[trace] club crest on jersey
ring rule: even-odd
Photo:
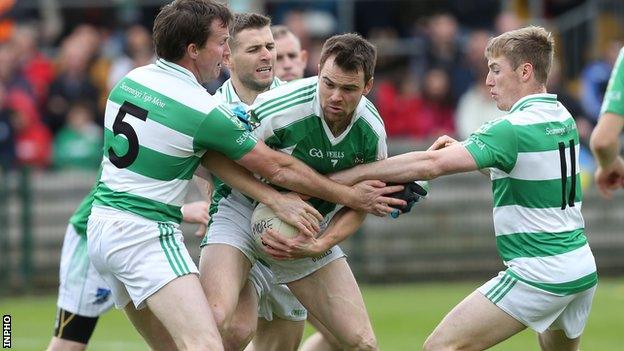
[[[362,153],[356,153],[353,160],[354,164],[363,164],[364,162],[364,157]]]

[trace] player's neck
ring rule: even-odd
[[[337,137],[343,133],[347,128],[350,123],[354,113],[352,113],[350,117],[342,120],[336,121],[328,121],[326,118],[325,121],[331,132],[334,137]]]
[[[234,75],[232,75],[231,79],[233,87],[237,95],[242,102],[247,105],[252,105],[255,100],[259,94],[269,90],[269,87],[261,90],[253,89],[246,86]]]
[[[527,85],[524,90],[523,88],[522,94],[523,93],[521,98],[523,98],[530,95],[547,93],[547,90],[545,85],[537,83],[534,84],[530,85]]]

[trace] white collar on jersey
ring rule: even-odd
[[[236,92],[233,85],[231,77],[222,84],[222,86],[218,90],[227,103],[234,104],[243,104],[247,109],[249,106],[242,102]],[[269,90],[274,88],[285,83],[279,79],[280,78],[275,77],[269,88]]]
[[[532,94],[525,96],[520,99],[515,103],[513,105],[509,111],[509,113],[515,112],[529,106],[533,103],[551,103],[549,104],[557,103],[557,95],[548,93],[540,93],[536,94]]]
[[[156,61],[156,66],[184,79],[187,79],[200,86],[201,86],[194,74],[189,70],[182,66],[167,60],[160,58]]]

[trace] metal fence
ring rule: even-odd
[[[430,198],[413,209],[412,213],[393,219],[369,216],[360,231],[342,245],[349,256],[349,261],[358,279],[369,282],[430,280],[486,277],[503,268],[496,252],[492,221],[490,181],[480,174],[465,174],[441,178],[432,182]],[[7,292],[20,292],[36,290],[53,290],[58,282],[58,269],[62,243],[69,217],[93,184],[95,172],[40,172],[26,169],[2,175],[0,182],[0,288]],[[624,238],[622,234],[624,206],[624,195],[621,191],[612,201],[606,202],[599,198],[595,190],[591,187],[585,193],[583,211],[586,221],[587,234],[596,257],[601,273],[624,273]],[[199,258],[199,239],[193,236],[195,229],[192,225],[183,225],[187,246],[193,257]],[[190,196],[195,199],[200,196],[195,191]]]

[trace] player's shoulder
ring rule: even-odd
[[[280,98],[296,97],[305,96],[316,93],[316,90],[318,79],[317,77],[310,77],[291,82],[279,84],[279,85],[261,94],[259,94],[254,103],[253,107],[260,107],[269,101]]]
[[[504,129],[513,130],[514,125],[509,119],[511,114],[507,114],[493,119],[482,124],[474,133],[478,135],[481,134],[488,134],[493,129]]]
[[[362,120],[365,123],[371,127],[371,128],[377,135],[384,136],[386,135],[384,122],[379,112],[372,102],[365,96],[362,97],[355,111],[356,115],[355,117]]]
[[[134,96],[138,99],[155,104],[162,107],[165,106],[176,109],[190,109],[202,114],[209,114],[220,102],[213,98],[197,81],[194,77],[186,75],[188,73],[175,71],[170,68],[164,69],[155,64],[151,64],[141,67],[135,68],[124,77],[116,87]]]
[[[254,115],[259,119],[263,119],[269,116],[281,113],[292,113],[298,111],[304,112],[310,108],[316,96],[318,79],[317,77],[310,77],[278,86],[259,95],[250,109],[252,110]]]

